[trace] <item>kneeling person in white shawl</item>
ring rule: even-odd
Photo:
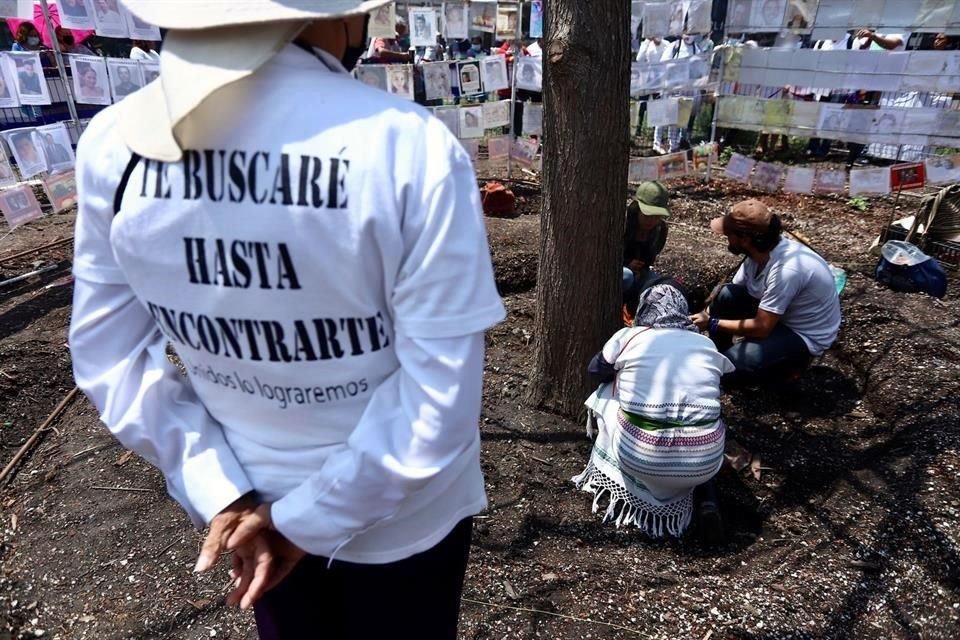
[[[726,430],[721,418],[720,377],[735,368],[689,320],[687,304],[680,291],[668,284],[651,287],[640,297],[635,326],[616,332],[590,364],[590,372],[602,383],[585,403],[588,409],[588,433],[592,435],[593,421],[600,428],[587,468],[573,480],[578,488],[594,493],[594,513],[604,495],[609,499],[603,521],[614,519],[617,525],[634,524],[652,537],[681,536],[692,520],[694,487],[710,480],[722,466]]]

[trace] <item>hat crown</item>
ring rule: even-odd
[[[186,30],[204,29],[271,22],[308,21],[333,18],[369,12],[393,0],[122,0],[123,4],[137,17],[160,28]]]
[[[640,184],[636,192],[636,199],[639,203],[656,207],[667,208],[669,201],[669,193],[665,187],[660,183],[656,181],[651,181]]]
[[[737,227],[741,229],[757,232],[765,231],[769,226],[772,218],[772,214],[765,204],[758,200],[754,199],[750,199],[739,203],[732,208],[729,216],[733,224]]]

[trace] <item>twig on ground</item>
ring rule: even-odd
[[[97,486],[90,486],[90,490],[113,491],[138,492],[149,493],[154,493],[157,492],[153,489],[130,487],[119,487]]]
[[[643,637],[650,637],[628,627],[611,623],[573,616],[535,609],[481,601],[465,597],[461,597],[463,601],[483,606],[504,608],[517,611],[546,615],[574,621],[604,626],[625,631]]]
[[[3,486],[10,477],[12,477],[12,473],[22,459],[27,455],[53,423],[79,392],[79,388],[75,386],[61,401],[44,421],[21,447],[10,461],[0,473],[0,486]]]
[[[161,556],[174,546],[181,541],[178,540],[171,543],[153,555],[154,558]]]

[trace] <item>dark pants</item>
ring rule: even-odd
[[[718,349],[733,363],[737,370],[732,376],[738,378],[756,377],[769,374],[781,374],[796,368],[806,366],[810,360],[810,353],[804,341],[794,332],[779,322],[770,335],[763,339],[746,339],[734,344],[733,337],[728,334],[720,334],[713,339]],[[723,288],[710,308],[711,316],[721,319],[732,320],[754,318],[758,310],[759,301],[751,296],[745,286],[729,284]]]
[[[374,638],[415,638],[419,640],[456,640],[461,595],[469,551],[473,518],[467,518],[460,522],[448,536],[430,550],[391,564],[369,565],[336,561],[327,569],[328,559],[316,556],[307,556],[284,581],[266,594],[254,607],[260,640],[346,640]]]

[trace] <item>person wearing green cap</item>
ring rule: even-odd
[[[631,303],[637,298],[644,288],[645,284],[655,278],[650,269],[666,244],[668,233],[668,226],[666,220],[669,216],[669,192],[660,182],[652,181],[640,184],[633,199],[627,207],[624,240],[623,279],[623,290],[624,302],[631,317],[636,305]]]

